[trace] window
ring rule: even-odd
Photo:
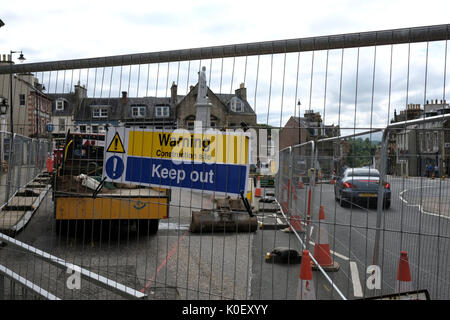
[[[93,125],[92,128],[92,133],[98,133],[99,131],[99,129],[97,125]]]
[[[155,108],[155,116],[158,117],[169,117],[169,107],[167,106],[158,106],[156,107]]]
[[[59,111],[63,111],[64,109],[64,102],[66,102],[62,99],[58,99],[56,102],[56,110]]]
[[[105,105],[105,107],[93,107],[92,112],[92,117],[95,118],[107,118],[108,116],[108,109]]]
[[[25,106],[25,94],[19,94],[19,101],[21,106]]]
[[[86,125],[80,125],[80,132],[82,133],[86,133]]]
[[[233,97],[230,102],[231,108],[232,111],[237,112],[242,112],[243,110],[243,108],[242,101],[235,97]]]
[[[193,130],[194,128],[194,121],[189,121],[187,122],[188,128],[188,130]]]
[[[146,106],[132,106],[131,109],[132,113],[132,117],[135,118],[145,118],[146,114]]]
[[[439,147],[438,142],[438,132],[434,132],[434,142],[433,149],[437,149]]]
[[[422,152],[423,152],[423,133],[419,133],[419,151]]]
[[[59,131],[61,132],[65,132],[65,119],[62,118],[62,120],[60,117],[59,122]]]

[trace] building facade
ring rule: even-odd
[[[279,145],[281,150],[287,147],[292,146],[310,141],[315,141],[327,138],[336,137],[340,135],[340,131],[339,126],[331,125],[324,125],[320,113],[312,110],[306,110],[303,117],[299,117],[291,116],[283,128],[281,128],[279,136]],[[348,150],[344,141],[334,140],[336,141],[329,141],[316,144],[316,148],[318,151],[318,159],[321,170],[326,174],[330,174],[333,170],[338,171],[342,163],[342,151]],[[298,157],[306,159],[310,157],[310,148],[300,148]]]
[[[239,89],[235,90],[235,94],[217,94],[207,87],[207,93],[208,99],[211,104],[211,127],[216,128],[221,130],[226,129],[230,129],[241,128],[241,123],[244,122],[250,127],[256,127],[257,123],[256,114],[247,101],[246,88],[242,82]],[[176,107],[176,118],[177,128],[193,129],[196,115],[196,105],[198,90],[198,85],[190,87],[190,91],[177,102]],[[172,86],[172,97],[177,96],[175,83]]]
[[[42,85],[34,75],[30,74],[13,74],[10,79],[10,75],[0,75],[0,96],[6,98],[8,102],[9,108],[13,108],[13,127],[14,133],[30,137],[41,137],[47,135],[47,125],[51,120],[51,98],[45,93]],[[5,131],[10,132],[12,127],[10,126],[11,120],[10,109],[8,109],[6,117],[6,127]],[[9,56],[3,55],[1,59],[0,64],[11,64]],[[10,90],[12,86],[13,100],[11,105],[11,97]]]
[[[429,176],[428,167],[433,167],[432,174],[441,175],[450,175],[450,124],[448,120],[438,118],[437,121],[412,124],[408,125],[401,129],[392,130],[389,134],[389,143],[388,152],[391,174],[415,176]],[[418,104],[411,104],[398,115],[394,112],[394,119],[390,122],[392,123],[441,115],[450,113],[449,104],[444,100],[432,100],[426,102],[422,110]]]

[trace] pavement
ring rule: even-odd
[[[426,197],[423,204],[422,209],[424,212],[431,213],[437,215],[445,216],[450,218],[450,198],[444,198],[441,196],[435,196],[431,197]]]
[[[13,235],[21,230],[28,222],[39,207],[41,202],[44,198],[50,188],[48,177],[44,181],[45,177],[36,177],[35,179],[30,181],[26,186],[18,190],[18,192],[6,203],[1,206],[0,217],[0,231],[6,234]],[[35,187],[31,188],[27,187],[32,185],[40,185],[39,189]]]
[[[419,177],[409,177],[387,176],[392,181],[403,183],[404,189],[401,193],[401,199],[409,205],[414,205],[419,206],[421,211],[425,213],[450,218],[450,196],[449,192],[450,186],[450,180],[446,179]]]

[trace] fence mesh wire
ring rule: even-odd
[[[359,35],[237,46],[93,59],[90,67],[77,67],[77,61],[55,62],[15,66],[4,60],[0,66],[0,96],[6,98],[14,112],[2,115],[1,231],[24,243],[146,295],[146,299],[296,299],[301,265],[292,250],[300,254],[307,248],[314,263],[318,264],[317,245],[328,244],[334,272],[321,265],[313,273],[314,299],[356,299],[426,289],[433,300],[450,298],[449,243],[450,108],[446,100],[448,92],[448,25],[437,33],[430,27],[417,36],[415,29],[385,31],[375,40]],[[194,130],[201,68],[205,67],[207,94],[211,106],[210,127],[220,131],[244,132],[251,137],[246,191],[252,210],[250,214],[239,199],[236,209],[222,205],[227,196],[213,188],[175,188],[161,182],[138,186],[102,180],[102,172],[118,173],[117,161],[107,170],[103,155],[112,145],[120,154],[120,144],[143,157],[154,151],[153,140],[107,140],[108,134],[125,130],[167,132],[177,129]],[[2,240],[0,264],[62,299],[120,299],[128,297],[110,287],[104,286],[83,275],[79,284],[73,269],[60,267],[29,249]],[[12,287],[0,274],[2,297],[13,299],[34,297]],[[406,251],[412,281],[399,284],[398,275],[401,253]],[[194,233],[195,221],[199,217],[221,227],[211,234],[204,226]],[[132,206],[152,207],[147,217],[132,216]],[[142,165],[136,174],[142,177],[155,171],[154,167]],[[228,155],[228,161],[238,162],[245,150]],[[247,178],[225,172],[225,177],[238,183]],[[74,212],[75,218],[65,218],[62,212]],[[224,227],[224,219],[231,221],[231,227]]]

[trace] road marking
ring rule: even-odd
[[[206,205],[209,205],[209,202],[210,204],[214,196],[214,194],[210,194],[212,195],[206,200]]]
[[[335,256],[347,261],[349,260],[349,258],[339,253],[335,252],[331,250],[330,249],[330,253]],[[313,241],[309,241],[309,243],[313,246],[315,246],[315,243]]]
[[[181,241],[188,233],[188,231],[187,231],[182,235],[181,235],[175,245],[174,245],[169,253],[159,266],[156,271],[153,275],[148,281],[145,286],[145,287],[140,290],[142,292],[144,292],[156,278],[157,275],[160,271],[167,263],[175,252],[175,251],[178,247]]]
[[[323,285],[324,289],[329,292],[331,291],[330,288],[328,288],[324,283]]]
[[[360,281],[359,276],[358,270],[356,262],[352,261],[350,261],[350,268],[353,286],[354,296],[357,297],[363,297],[362,288]]]
[[[423,187],[418,187],[410,189],[406,189],[400,192],[399,195],[399,199],[403,202],[408,206],[413,207],[418,207],[419,211],[420,212],[424,214],[425,214],[442,218],[449,219],[450,219],[450,217],[430,212],[424,210],[422,205],[418,204],[409,204],[408,201],[403,198],[403,193],[416,189],[429,188],[434,186],[421,186]]]
[[[310,237],[311,239],[312,235],[314,227],[312,225],[310,228]]]

